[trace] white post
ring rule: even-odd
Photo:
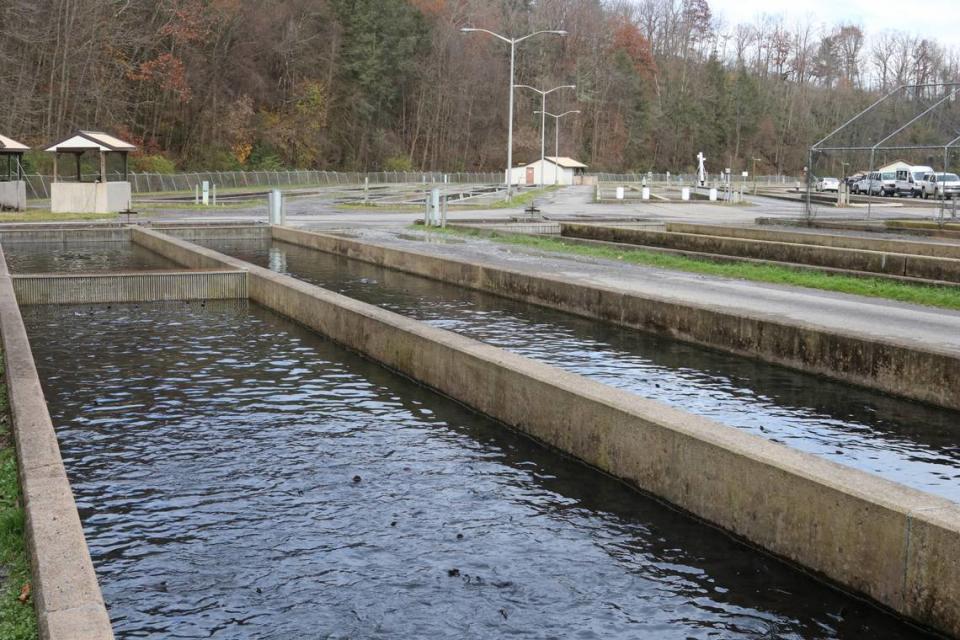
[[[439,226],[440,220],[440,188],[434,188],[431,192],[431,226]]]
[[[199,184],[195,184],[195,205],[199,205],[200,203],[200,186]]]
[[[217,205],[217,189],[215,184],[213,184],[212,187],[212,204],[215,208]]]
[[[209,205],[210,200],[210,182],[206,180],[202,182],[202,204],[205,206]]]

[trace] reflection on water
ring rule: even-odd
[[[288,244],[268,241],[246,242],[210,242],[207,246],[420,320],[534,358],[829,459],[955,500],[960,500],[960,414],[890,397],[876,392],[656,336],[449,285]]]
[[[24,316],[106,601],[119,638],[297,639],[302,638],[600,638],[917,638],[917,632],[603,476],[536,445],[253,304],[210,302],[86,307],[27,306]]]
[[[129,242],[99,242],[71,241],[70,242],[4,243],[3,250],[10,273],[73,273],[112,271],[133,271],[177,268],[176,264],[147,249]]]

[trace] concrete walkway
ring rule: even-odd
[[[582,257],[566,256],[481,239],[423,242],[420,233],[363,229],[350,234],[368,242],[535,274],[564,277],[579,282],[634,291],[639,295],[823,329],[833,332],[856,335],[875,341],[911,346],[925,350],[960,356],[960,312],[951,311],[872,298],[794,287],[720,278]]]

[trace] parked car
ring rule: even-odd
[[[853,191],[854,185],[861,180],[862,180],[865,175],[863,172],[859,172],[846,177],[844,180],[848,188],[848,190]]]
[[[832,177],[825,177],[819,179],[816,184],[816,191],[821,192],[839,192],[840,180]]]
[[[920,197],[922,194],[922,181],[927,174],[935,172],[932,167],[924,166],[914,166],[907,169],[901,169],[896,172],[896,194],[902,196]]]
[[[923,197],[926,199],[932,196],[939,199],[952,199],[955,197],[960,197],[960,178],[957,174],[940,172],[927,175],[923,193]]]
[[[884,191],[884,182],[881,172],[872,172],[867,174],[860,180],[854,184],[853,192],[856,194],[877,195],[883,195]]]

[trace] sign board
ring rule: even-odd
[[[617,187],[616,190],[616,199],[619,200],[624,200],[625,194],[625,192],[624,187]]]

